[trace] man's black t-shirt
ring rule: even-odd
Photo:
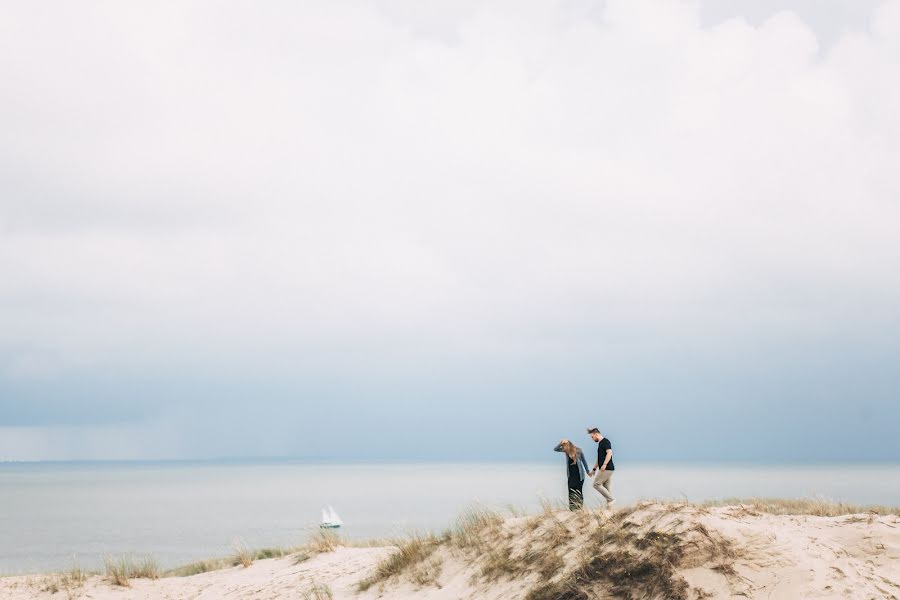
[[[612,449],[610,440],[604,437],[598,444],[598,470],[602,465],[606,458],[606,451]],[[612,457],[611,457],[605,469],[611,471],[615,469]]]

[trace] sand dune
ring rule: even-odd
[[[0,598],[14,600],[46,598],[137,599],[153,600],[242,598],[263,600],[386,599],[424,598],[437,600],[480,599],[534,600],[608,598],[651,598],[696,599],[708,598],[813,599],[900,599],[900,516],[868,513],[834,516],[768,514],[746,505],[711,507],[647,503],[613,513],[548,511],[535,515],[503,518],[487,511],[472,512],[454,529],[441,536],[413,537],[394,546],[372,547],[339,546],[330,551],[304,552],[282,558],[258,560],[248,567],[231,567],[190,576],[130,580],[130,587],[113,585],[107,576],[95,575],[80,583],[54,591],[52,576],[35,575],[0,579]]]

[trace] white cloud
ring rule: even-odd
[[[39,378],[51,371],[180,364],[287,369],[300,357],[325,363],[333,352],[373,361],[428,356],[488,357],[577,353],[585,343],[602,352],[604,336],[702,337],[712,343],[737,336],[776,338],[893,324],[900,291],[900,183],[898,2],[883,4],[868,31],[847,34],[825,49],[797,15],[781,11],[756,26],[739,19],[703,26],[696,3],[617,1],[597,7],[581,3],[489,2],[439,7],[429,14],[364,1],[272,5],[199,3],[6,5],[0,23],[0,77],[7,91],[0,99],[0,341],[6,377]]]

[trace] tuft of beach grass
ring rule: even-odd
[[[393,544],[398,549],[377,564],[372,574],[360,581],[357,586],[360,591],[365,591],[374,585],[384,582],[411,569],[417,569],[410,578],[421,585],[435,581],[440,571],[439,563],[432,563],[429,568],[420,568],[419,565],[430,558],[440,543],[439,539],[431,535],[422,535],[414,534],[406,538],[397,540]]]
[[[61,591],[65,592],[68,598],[74,598],[78,589],[82,587],[90,575],[90,573],[80,568],[77,562],[73,558],[73,565],[69,570],[51,574],[45,577],[42,582],[41,589],[51,594],[55,594]]]
[[[301,593],[301,600],[333,600],[333,593],[330,587],[327,584],[315,583],[313,585]]]
[[[125,587],[130,587],[130,580],[139,578],[158,579],[161,575],[161,571],[155,559],[149,556],[142,556],[136,557],[129,555],[123,555],[117,558],[107,557],[104,559],[107,576],[114,585]]]
[[[832,517],[861,514],[872,514],[881,516],[890,515],[900,515],[900,507],[893,507],[881,505],[858,505],[821,499],[806,498],[790,499],[768,498],[729,498],[727,499],[705,502],[699,505],[705,507],[736,506],[762,513],[777,515],[804,515],[828,517]]]

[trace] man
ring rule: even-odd
[[[599,430],[595,427],[587,430],[592,440],[598,443],[598,456],[595,464],[589,475],[593,477],[596,474],[593,485],[594,489],[606,499],[607,504],[607,508],[612,508],[615,502],[615,500],[611,493],[611,479],[614,469],[613,456],[611,444],[610,440],[602,436]]]

